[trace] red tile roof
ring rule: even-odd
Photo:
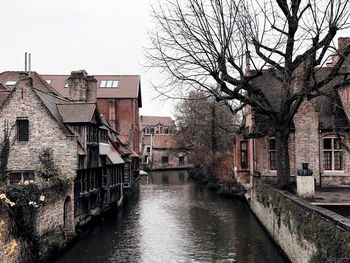
[[[33,81],[33,86],[37,89],[42,90],[40,91],[52,93],[56,95],[60,94],[49,84],[36,72],[31,72],[31,76]],[[12,89],[12,87],[7,87],[6,84],[7,81],[18,81],[20,76],[20,71],[5,71],[0,74],[0,83],[10,89]]]
[[[175,125],[173,119],[172,121],[171,117],[155,116],[142,116],[142,114],[140,118],[142,126],[154,126],[158,124],[161,124],[165,126],[173,126]]]
[[[97,81],[97,88],[98,86],[97,95],[98,98],[140,98],[141,94],[140,77],[139,75],[93,75]],[[70,75],[53,75],[45,74],[41,76],[46,80],[51,80],[51,84],[62,96],[67,97],[68,95],[68,88],[64,88]],[[99,88],[102,80],[116,80],[119,82],[117,88]]]

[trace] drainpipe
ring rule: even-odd
[[[253,175],[255,175],[256,169],[256,164],[257,160],[256,155],[256,139],[254,136],[253,141]]]
[[[151,165],[153,168],[153,135],[151,132],[151,147],[150,151],[151,159]]]
[[[250,186],[252,190],[253,187],[253,177],[255,176],[256,168],[256,161],[257,163],[256,154],[256,139],[254,136],[253,141],[253,171],[252,178],[250,180]]]
[[[322,180],[321,165],[321,138],[322,140],[321,134],[321,130],[319,130],[319,186],[322,187]]]

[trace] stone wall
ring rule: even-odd
[[[45,200],[38,209],[36,221],[36,228],[39,239],[39,258],[47,258],[53,252],[60,249],[66,245],[68,241],[72,239],[75,235],[73,207],[72,199],[69,194],[69,190],[66,194],[62,193],[59,193],[48,190],[45,195]]]
[[[344,217],[325,209],[311,205],[311,204],[287,193],[279,191],[263,183],[260,179],[254,178],[250,202],[250,206],[253,211],[262,224],[276,242],[282,249],[292,262],[300,263],[307,262],[348,262],[350,257],[350,220]]]
[[[45,200],[42,205],[38,210],[36,228],[40,237],[41,247],[40,256],[43,256],[54,247],[51,247],[53,241],[57,243],[54,246],[64,243],[66,239],[74,233],[73,196],[73,191],[72,187],[76,172],[78,161],[76,137],[67,135],[62,128],[54,118],[34,91],[30,78],[26,78],[19,81],[14,91],[0,109],[0,139],[3,138],[4,121],[8,122],[9,127],[11,127],[11,141],[14,141],[9,157],[8,164],[8,170],[11,171],[35,170],[38,166],[39,162],[39,153],[46,148],[51,148],[53,151],[53,157],[55,165],[59,168],[59,177],[70,183],[69,184],[66,194],[50,189],[45,190]],[[29,124],[29,141],[16,141],[16,117],[28,118]],[[12,240],[10,244],[15,245]],[[0,215],[0,225],[2,223]],[[14,261],[5,261],[8,262],[16,262]]]
[[[74,179],[76,175],[76,171],[78,162],[76,137],[66,135],[60,126],[50,113],[36,94],[31,86],[31,78],[19,81],[9,99],[3,105],[0,109],[0,139],[3,138],[4,121],[7,121],[9,125],[12,129],[11,134],[11,141],[15,140],[11,150],[8,163],[8,170],[35,170],[39,162],[39,153],[46,148],[52,148],[54,161],[59,168],[61,172],[62,177],[69,179]],[[29,141],[16,141],[16,117],[28,118],[29,124]]]

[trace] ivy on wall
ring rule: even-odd
[[[7,179],[7,172],[6,174],[8,161],[11,145],[14,144],[10,142],[10,134],[11,130],[7,121],[5,119],[4,124],[3,137],[1,142],[0,143],[0,181],[1,183],[5,183]]]
[[[39,155],[39,162],[35,174],[34,180],[26,181],[16,184],[6,185],[7,177],[1,177],[3,184],[3,193],[0,193],[0,202],[5,205],[7,213],[11,220],[10,233],[15,239],[20,241],[21,259],[22,262],[38,262],[45,256],[42,251],[47,251],[49,246],[53,246],[54,242],[46,242],[45,248],[40,248],[41,240],[49,237],[38,236],[37,229],[37,218],[38,210],[46,199],[45,195],[50,197],[51,200],[64,196],[69,187],[69,183],[65,180],[60,178],[60,171],[54,162],[53,153],[52,148],[44,148]],[[0,172],[3,171],[0,175],[5,174],[7,163],[3,158],[7,153],[1,155],[1,160],[2,164]],[[57,236],[64,233],[61,225],[59,228],[50,230]],[[0,150],[2,152],[10,147],[2,145]],[[62,240],[59,237],[54,240]],[[7,144],[10,146],[9,139]]]
[[[258,202],[260,202],[264,207],[271,208],[277,220],[277,225],[279,229],[282,223],[289,228],[289,232],[296,233],[299,239],[304,239],[315,245],[317,251],[311,258],[310,262],[315,263],[327,262],[342,263],[349,262],[350,256],[350,231],[341,227],[335,220],[328,219],[319,212],[303,205],[293,200],[291,197],[265,184],[258,179],[254,179],[254,191]]]
[[[47,191],[66,192],[69,187],[69,183],[65,180],[60,178],[60,170],[58,166],[54,163],[53,152],[52,148],[44,148],[39,154],[39,164],[35,170],[36,176],[36,180],[41,188]]]

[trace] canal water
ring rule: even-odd
[[[221,198],[188,179],[187,173],[183,171],[169,171],[165,172],[153,172],[148,176],[141,178],[140,191],[138,197],[128,201],[127,205],[116,213],[110,214],[104,218],[102,222],[86,231],[55,263],[124,262],[229,262],[271,262],[276,263],[285,261],[277,248],[267,236],[260,225],[245,204],[240,201]]]

